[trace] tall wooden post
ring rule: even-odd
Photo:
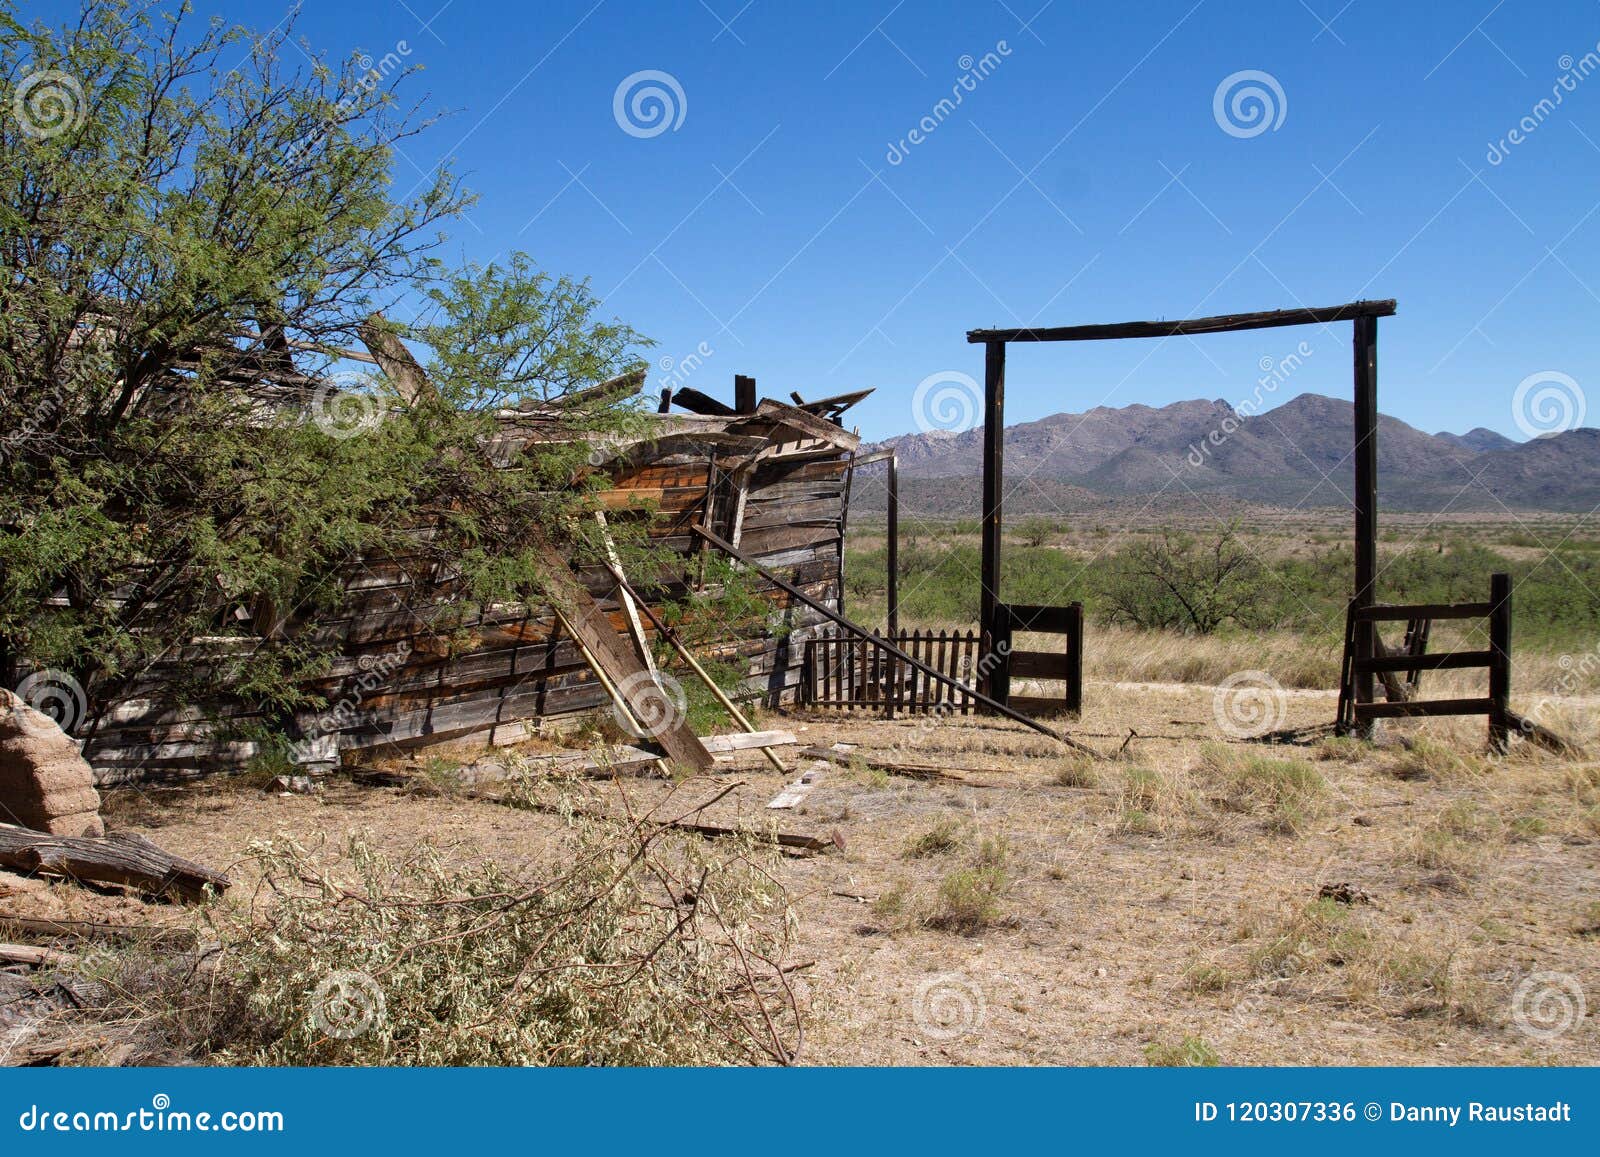
[[[1355,605],[1362,608],[1374,604],[1377,567],[1377,433],[1378,422],[1376,349],[1377,317],[1362,315],[1354,318],[1354,523]],[[1358,620],[1355,625],[1355,657],[1359,660],[1374,658],[1376,651],[1376,624],[1370,620]],[[1354,677],[1356,703],[1371,703],[1374,698],[1374,674],[1358,669]]]
[[[1494,573],[1491,577],[1489,633],[1490,638],[1489,691],[1490,706],[1489,719],[1489,740],[1492,751],[1502,752],[1506,749],[1511,731],[1510,708],[1512,604],[1512,588],[1510,574]]]
[[[887,638],[891,642],[899,646],[898,584],[898,516],[899,512],[896,457],[892,452],[888,460],[887,489],[887,533],[886,552],[887,556],[886,613]],[[889,660],[891,687],[887,711],[889,719],[893,719],[901,696],[903,673],[898,657]]]
[[[886,587],[887,609],[887,630],[890,640],[898,642],[899,625],[898,604],[898,520],[899,510],[896,456],[891,453],[888,462],[887,487],[887,564]]]
[[[756,381],[753,377],[736,374],[734,379],[735,397],[735,410],[740,414],[753,414],[757,407],[757,400]]]
[[[1008,701],[1009,671],[1005,657],[996,653],[995,645],[1003,636],[997,617],[1000,603],[1000,561],[1002,528],[1005,342],[987,342],[985,346],[985,377],[981,544],[982,548],[980,617],[981,649],[979,660],[984,671],[979,690],[1002,705]]]

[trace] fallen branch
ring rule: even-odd
[[[193,931],[181,928],[170,928],[153,925],[125,925],[73,920],[58,920],[25,917],[0,912],[0,935],[20,935],[53,939],[118,943],[141,942],[157,950],[186,951],[196,947],[197,939]]]
[[[800,749],[799,755],[822,759],[847,769],[854,763],[891,775],[927,781],[940,781],[974,785],[965,773],[970,771],[982,774],[976,769],[954,769],[924,764],[895,762],[853,751],[840,752],[828,747],[809,746]],[[983,783],[974,786],[989,786]]]
[[[1521,733],[1524,738],[1563,756],[1576,757],[1583,755],[1582,747],[1558,733],[1527,717],[1513,711],[1507,711],[1508,723]]]
[[[140,836],[129,833],[117,833],[103,837],[74,837],[56,836],[0,823],[0,865],[30,875],[40,872],[90,884],[115,884],[130,887],[148,895],[194,902],[204,900],[210,893],[221,893],[230,885],[226,875],[167,852]]]

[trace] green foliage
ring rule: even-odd
[[[117,0],[87,0],[82,17],[59,29],[22,27],[9,4],[0,10],[0,93],[7,107],[28,70],[60,69],[83,90],[79,112],[55,135],[30,134],[22,117],[0,117],[0,217],[6,238],[0,277],[0,676],[13,681],[21,664],[67,669],[100,699],[203,636],[247,639],[227,662],[195,663],[173,698],[188,701],[226,687],[271,713],[305,705],[301,681],[326,669],[326,642],[295,631],[294,623],[343,601],[343,577],[357,558],[403,557],[410,575],[450,574],[480,602],[536,596],[543,539],[565,539],[576,556],[593,550],[584,485],[591,435],[625,430],[637,417],[612,397],[574,408],[571,445],[491,450],[495,407],[543,401],[638,367],[638,334],[600,318],[585,284],[542,274],[524,257],[442,278],[432,251],[469,199],[444,169],[407,200],[395,200],[395,151],[429,122],[397,99],[409,68],[379,73],[318,58],[304,65],[292,20],[263,36],[215,22],[196,30],[180,15]],[[428,368],[437,392],[407,405],[383,377],[343,368],[334,393],[283,375],[292,341],[297,373],[335,370],[341,363],[317,350],[351,345],[376,306],[411,291],[427,296],[433,315],[412,334],[434,345]],[[461,624],[445,619],[428,626],[445,636]]]
[[[1173,629],[1209,635],[1228,623],[1245,625],[1256,603],[1263,576],[1259,561],[1241,538],[1237,526],[1230,524],[1203,538],[1164,530],[1159,534],[1137,542],[1120,552],[1109,562],[1101,587],[1101,611],[1110,622],[1126,622],[1145,629]]]

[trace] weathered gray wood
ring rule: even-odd
[[[0,865],[26,874],[45,873],[89,883],[109,883],[131,887],[151,895],[195,902],[225,891],[230,883],[226,875],[167,852],[142,837],[129,833],[117,833],[103,837],[70,837],[54,836],[0,823]]]
[[[646,694],[660,694],[649,671],[619,637],[590,594],[575,578],[562,555],[547,543],[540,552],[547,572],[544,576],[545,592],[567,621],[598,665],[597,673],[606,676],[642,721],[650,718],[644,707]],[[666,718],[653,734],[671,758],[699,771],[711,768],[713,759],[682,718]]]
[[[384,327],[381,315],[375,314],[359,326],[358,335],[384,374],[408,404],[435,393],[422,368],[397,336]]]

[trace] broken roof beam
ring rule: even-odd
[[[682,387],[673,393],[671,401],[692,413],[709,416],[736,416],[738,412],[732,407],[698,390],[688,387]]]
[[[1328,307],[1310,307],[1169,321],[1148,321],[1049,328],[982,329],[967,331],[968,343],[1073,341],[1134,338],[1184,336],[1309,324],[1326,324],[1364,317],[1392,316],[1396,311],[1396,300],[1361,301]]]
[[[854,451],[860,444],[860,436],[847,431],[827,420],[798,407],[770,399],[764,399],[758,405],[753,418],[760,419],[764,418],[789,427],[804,437],[818,440],[846,451]]]
[[[358,327],[358,336],[370,352],[383,373],[395,387],[403,400],[410,405],[427,396],[436,396],[436,391],[422,368],[398,336],[388,328],[381,314],[375,313]]]
[[[646,370],[639,369],[610,378],[594,385],[582,388],[531,406],[532,409],[562,409],[630,397],[638,392],[646,380]]]

